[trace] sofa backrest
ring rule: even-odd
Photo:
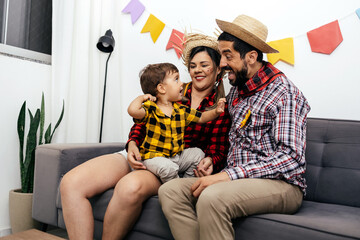
[[[305,175],[308,187],[305,199],[313,201],[346,205],[351,206],[360,207],[360,121],[336,120],[309,118],[307,122],[307,140],[306,153],[307,169]]]

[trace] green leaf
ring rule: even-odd
[[[25,180],[22,190],[23,193],[32,193],[33,191],[34,173],[35,159],[35,148],[34,151],[32,153],[32,158],[34,161],[31,161],[27,169],[28,170],[24,172]]]
[[[63,99],[63,104],[61,113],[59,118],[55,126],[51,135],[48,143],[50,143],[54,134],[55,131],[61,122],[64,114],[64,101]]]
[[[20,170],[20,174],[23,170],[24,172],[24,162],[23,164],[24,158],[24,139],[25,123],[26,101],[24,101],[20,110],[17,122],[17,129],[19,140],[19,152]],[[22,177],[22,174],[21,175]]]
[[[45,144],[47,144],[51,142],[50,136],[51,130],[51,123],[50,123],[45,133],[44,140],[45,138]]]
[[[43,141],[43,136],[45,120],[45,108],[44,93],[42,93],[41,107],[40,110],[40,130],[39,141],[39,145],[43,144],[42,139]]]
[[[30,119],[30,125],[27,137],[26,148],[24,165],[25,171],[21,173],[24,173],[26,178],[28,178],[23,180],[22,183],[22,192],[28,192],[30,188],[29,185],[31,186],[33,181],[33,178],[31,178],[31,167],[34,163],[35,161],[35,157],[34,152],[37,145],[37,133],[39,125],[40,119],[40,111],[41,110],[37,109],[35,116]],[[31,114],[31,112],[29,109],[29,113]]]
[[[28,110],[30,117],[30,122],[33,121],[33,117],[34,118],[32,113],[29,108]]]

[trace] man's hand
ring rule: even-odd
[[[136,170],[142,169],[146,169],[146,167],[142,164],[141,160],[141,156],[139,152],[139,150],[135,142],[134,141],[130,141],[128,144],[128,148],[127,159],[131,167]]]
[[[211,185],[219,182],[230,181],[230,179],[227,173],[226,172],[222,172],[214,175],[207,176],[199,178],[192,186],[191,189],[192,195],[197,198],[205,188]]]
[[[194,173],[196,177],[202,177],[210,175],[213,171],[213,167],[212,158],[210,157],[206,157],[201,160],[196,169],[194,169]]]

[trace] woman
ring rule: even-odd
[[[64,218],[68,234],[70,239],[92,239],[94,224],[91,205],[88,199],[109,189],[114,187],[114,192],[105,214],[103,228],[103,239],[122,239],[133,226],[141,212],[143,201],[156,194],[161,184],[158,178],[149,171],[142,165],[138,147],[143,139],[144,133],[142,125],[134,125],[129,135],[127,160],[122,154],[109,154],[92,159],[73,169],[64,176],[60,186],[63,211]],[[192,81],[184,87],[185,104],[201,111],[213,107],[219,98],[224,97],[224,89],[220,74],[220,56],[218,52],[216,39],[199,34],[191,34],[186,37],[185,47],[183,51],[183,60],[189,71]],[[225,162],[228,148],[228,131],[230,127],[230,118],[227,110],[215,120],[204,124],[197,124],[187,127],[185,135],[185,147],[200,147],[205,153],[205,157],[200,163],[194,175],[201,177],[221,170]],[[131,172],[131,168],[137,170]]]

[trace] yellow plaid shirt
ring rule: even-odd
[[[135,123],[145,123],[146,127],[146,136],[140,148],[140,153],[143,160],[156,157],[172,157],[184,150],[184,135],[185,127],[192,123],[198,122],[202,113],[196,110],[184,105],[176,103],[173,103],[173,109],[171,117],[166,116],[158,107],[155,102],[149,101],[144,102],[143,107],[146,113],[144,118],[140,120],[133,119]]]

